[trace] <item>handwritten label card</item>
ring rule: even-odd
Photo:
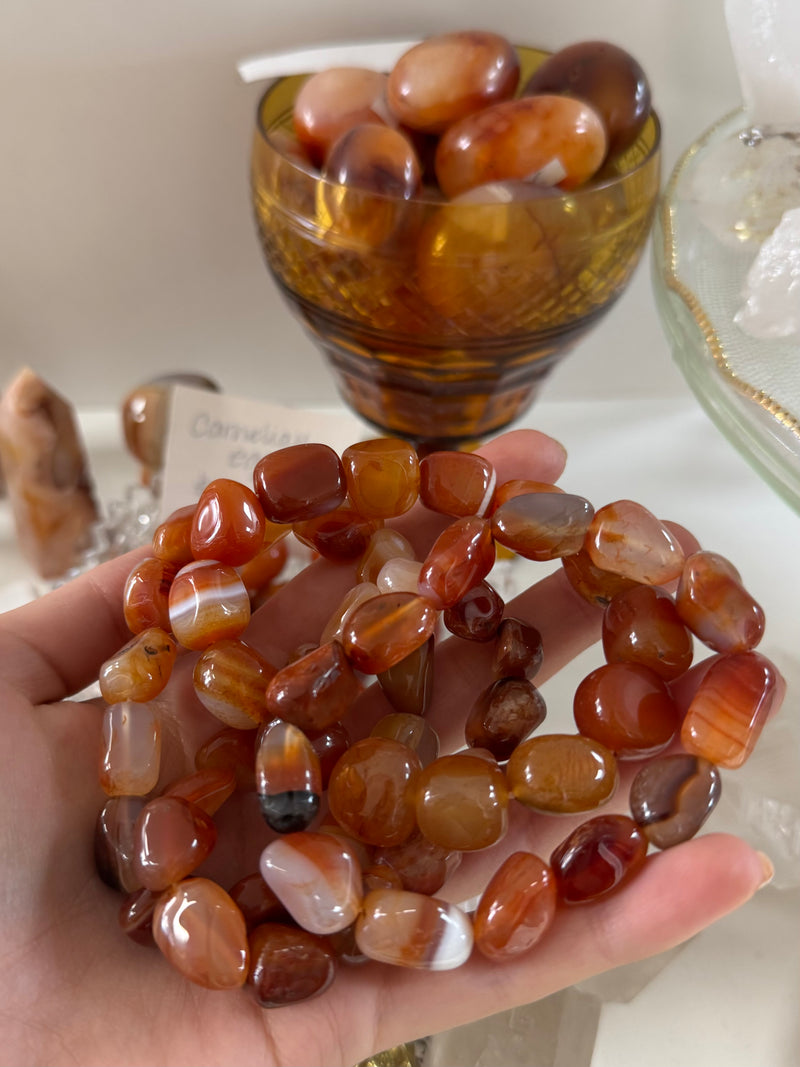
[[[265,454],[290,445],[308,442],[324,442],[340,453],[352,442],[377,436],[376,430],[348,412],[289,408],[255,400],[176,385],[173,391],[166,447],[160,515],[166,516],[179,507],[196,502],[201,492],[212,479],[223,477],[233,479],[252,487],[252,469]]]

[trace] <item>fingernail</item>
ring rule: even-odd
[[[759,884],[758,889],[762,888],[769,884],[772,880],[775,872],[773,863],[764,852],[757,852],[761,863],[763,875],[762,880]]]

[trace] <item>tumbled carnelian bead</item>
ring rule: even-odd
[[[776,694],[777,674],[775,667],[767,658],[754,651],[723,654],[713,663],[703,678],[690,704],[681,729],[681,742],[687,751],[707,759],[718,766],[734,769],[740,767],[751,754],[767,720]]]
[[[170,587],[179,568],[177,564],[170,563],[156,557],[148,557],[134,566],[126,581],[123,593],[123,611],[126,624],[133,634],[137,634],[152,627],[158,627],[165,631],[170,629],[168,602]]]
[[[519,743],[544,721],[546,714],[546,705],[543,697],[529,680],[517,677],[505,677],[495,681],[479,694],[468,714],[465,724],[465,737],[468,747],[487,749],[499,761],[503,762],[508,759]]]
[[[363,908],[357,920],[355,932],[358,948],[369,958],[381,962],[410,968],[440,971],[459,967],[469,958],[474,942],[470,920],[464,912],[455,905],[426,895],[399,890],[382,889],[373,891],[364,899]]]
[[[487,576],[495,562],[495,552],[491,524],[484,518],[474,516],[455,520],[437,538],[422,565],[418,585],[418,592],[438,608],[450,607],[462,599],[465,594]]]
[[[496,483],[496,475],[493,465],[487,460],[475,453],[451,451],[431,452],[420,461],[420,501],[429,509],[455,517],[484,516],[492,499]]]
[[[361,691],[362,686],[340,642],[333,641],[311,651],[278,671],[268,685],[265,696],[266,708],[269,716],[280,718],[295,725],[305,732],[322,731],[343,718]]]
[[[347,447],[342,453],[341,460],[345,475],[348,494],[354,508],[366,517],[386,519],[402,514],[409,510],[417,500],[419,487],[419,464],[417,454],[411,445],[398,438],[384,437],[360,442]]]
[[[208,767],[202,770],[196,770],[175,780],[163,790],[163,795],[179,797],[199,807],[211,817],[215,814],[236,789],[236,777],[232,769],[219,767]]]
[[[377,737],[356,741],[342,756],[331,774],[328,787],[328,801],[331,814],[344,829],[359,840],[371,845],[388,846],[399,844],[406,840],[415,828],[414,803],[418,777],[422,769],[421,761],[414,750],[398,741]]]
[[[229,896],[220,886],[206,878],[194,877],[178,883],[162,894],[155,906],[152,927],[156,944],[169,962],[188,980],[205,988],[218,990],[239,988],[244,984],[247,976],[249,957],[246,927],[241,913]]]
[[[436,893],[444,884],[458,860],[458,855],[429,841],[417,831],[407,841],[395,846],[376,849],[373,857],[375,862],[389,867],[399,875],[404,889],[430,895]]]
[[[285,920],[289,918],[285,908],[263,879],[261,873],[257,871],[243,877],[227,891],[243,915],[248,931],[265,922]]]
[[[323,184],[318,194],[333,220],[336,229],[343,225],[348,233],[359,235],[363,233],[357,211],[348,211],[348,197],[340,197],[336,184],[364,190],[390,198],[409,199],[418,192],[421,178],[420,163],[410,139],[401,131],[394,127],[376,123],[361,123],[347,130],[331,144],[322,171]],[[364,222],[372,226],[382,213],[381,208],[389,206],[372,202],[363,210]],[[337,219],[337,209],[342,212],[342,217]]]
[[[234,774],[236,781],[236,789],[240,791],[255,791],[254,767],[256,736],[256,730],[247,731],[226,727],[206,740],[198,749],[195,755],[195,765],[198,770],[216,769],[229,770]]]
[[[361,870],[356,858],[343,841],[329,834],[311,831],[285,834],[275,839],[262,851],[259,866],[263,878],[295,921],[309,932],[323,935],[343,929],[356,919],[362,900]]]
[[[663,681],[649,668],[633,663],[619,662],[604,665],[590,672],[578,685],[573,700],[574,719],[580,733],[599,742],[616,753],[619,758],[640,758],[660,752],[673,738],[680,725],[680,714]]]
[[[192,561],[191,534],[196,504],[192,504],[180,508],[172,512],[155,530],[152,543],[154,556],[179,568]]]
[[[615,596],[608,605],[603,616],[602,641],[605,658],[610,662],[635,662],[647,667],[667,681],[677,678],[691,665],[693,654],[693,643],[691,635],[683,624],[672,598],[667,592],[656,586],[638,585]]]
[[[714,809],[721,794],[721,777],[717,768],[706,759],[689,754],[678,753],[653,760],[643,766],[637,773],[631,785],[629,801],[632,816],[652,845],[660,849],[671,847],[694,836]]]
[[[160,719],[154,708],[150,704],[125,703],[108,706],[103,714],[102,733],[103,752],[101,756],[99,780],[102,788],[107,795],[143,796],[151,791],[158,781],[161,751],[161,730]]]
[[[135,865],[136,844],[135,833],[136,821],[145,803],[142,797],[116,796],[110,798],[99,812],[95,827],[94,842],[94,856],[97,872],[104,883],[117,890],[131,892],[140,888],[141,884]]]
[[[539,95],[502,102],[468,116],[450,126],[442,136],[436,150],[435,171],[440,188],[449,199],[491,181],[526,180],[543,171],[548,184],[556,184],[563,189],[573,189],[591,177],[601,165],[606,154],[607,140],[601,117],[592,107],[579,100],[557,95]]]
[[[250,560],[260,551],[264,539],[265,517],[258,499],[252,489],[232,479],[218,478],[209,483],[201,494],[194,515],[190,537],[192,552],[195,559],[208,559],[235,566],[242,565]]]
[[[672,532],[648,510],[634,501],[620,500],[604,506],[596,512],[586,536],[585,546],[593,562],[597,567],[614,572],[638,582],[656,585],[662,585],[679,577],[684,564],[684,552]]]
[[[726,558],[715,553],[700,550],[687,558],[678,585],[675,600],[678,613],[686,624],[708,647],[718,652],[742,652],[755,648],[762,638],[765,627],[765,616],[761,607],[744,588],[739,572]]]
[[[526,806],[540,811],[569,814],[591,810],[606,802],[615,792],[618,780],[617,762],[612,751],[598,742],[580,735],[546,734],[523,741],[510,756],[506,768],[507,783],[513,797]]]
[[[152,627],[138,634],[114,656],[104,662],[100,669],[98,681],[102,697],[108,704],[118,704],[130,701],[147,703],[159,695],[168,683],[177,654],[177,648],[172,636],[159,627]]]
[[[497,632],[492,663],[492,670],[496,677],[533,678],[541,667],[543,660],[543,644],[541,634],[537,628],[515,617],[507,617],[501,622]]]
[[[156,904],[161,893],[142,888],[132,892],[127,895],[120,906],[118,913],[118,922],[121,930],[134,942],[147,947],[155,945],[152,929],[152,922]]]
[[[550,858],[550,865],[554,874],[559,898],[567,904],[577,904],[593,901],[617,889],[642,868],[646,857],[647,840],[635,822],[628,816],[612,814],[597,816],[580,825],[555,849]]]
[[[494,539],[528,560],[546,561],[573,554],[581,548],[594,513],[591,503],[582,497],[565,493],[540,493],[526,494],[511,498],[494,511],[491,521]]]
[[[602,117],[609,139],[609,155],[621,151],[636,139],[650,112],[650,91],[648,81],[640,64],[624,49],[605,41],[586,41],[567,46],[550,56],[536,69],[523,89],[523,95],[542,93],[564,93],[585,100],[593,106]]]
[[[376,529],[375,522],[362,516],[354,508],[342,507],[310,519],[294,523],[292,528],[295,536],[301,543],[311,548],[327,559],[338,562],[355,560],[363,556]]]
[[[378,682],[389,702],[397,712],[420,716],[426,715],[432,698],[435,661],[434,657],[435,637],[430,637],[427,641],[397,663],[376,675]]]
[[[388,116],[385,101],[387,75],[363,68],[351,67],[333,67],[311,75],[298,90],[293,109],[293,126],[299,140],[315,164],[320,165],[324,160],[333,142],[348,129],[365,122],[385,123]]]
[[[265,923],[252,930],[249,936],[250,962],[247,981],[252,986],[258,1003],[264,1008],[277,1007],[309,1000],[325,991],[335,977],[335,955],[323,939],[297,927],[275,923]]]
[[[437,734],[421,714],[412,713],[394,712],[383,717],[375,724],[370,732],[370,736],[400,741],[417,753],[424,767],[439,755],[439,739]]]
[[[319,810],[322,791],[322,782],[319,761],[307,737],[295,726],[277,719],[261,733],[256,753],[255,768],[257,790],[261,812],[268,825],[279,834],[307,829]]]
[[[392,113],[405,125],[413,129],[436,134],[440,133],[457,120],[491,104],[511,97],[517,87],[520,69],[518,56],[510,42],[500,35],[484,31],[457,31],[430,37],[413,46],[398,59],[388,77],[387,100]]]
[[[358,670],[368,674],[379,674],[398,663],[422,645],[433,635],[438,617],[438,612],[432,603],[424,597],[405,592],[383,594],[367,600],[358,607],[347,620],[343,635],[343,644],[347,656]]]
[[[312,747],[319,760],[323,789],[327,789],[331,773],[337,762],[352,743],[351,737],[345,726],[339,721],[330,725],[322,732],[310,737]]]
[[[176,639],[183,647],[194,650],[202,650],[215,642],[228,638],[238,638],[247,628],[251,616],[250,600],[244,584],[234,568],[211,560],[201,560],[188,564],[179,571],[171,587],[169,601],[171,627]]]
[[[518,851],[510,855],[496,871],[482,894],[473,918],[475,945],[484,956],[495,961],[509,959],[529,950],[538,942],[550,927],[555,916],[557,897],[554,876],[548,865],[534,854]]]
[[[470,754],[457,754],[440,757],[423,769],[418,780],[416,811],[418,828],[428,840],[448,850],[472,851],[484,848],[498,841],[505,835],[508,825],[508,792],[504,774],[497,764]]]
[[[193,684],[196,695],[205,708],[225,725],[238,729],[250,730],[257,727],[270,717],[265,704],[267,687],[277,671],[275,667],[255,649],[240,640],[228,639],[215,642],[203,651],[196,662],[193,671]]]
[[[634,580],[596,566],[585,548],[581,548],[577,553],[563,557],[561,562],[566,577],[573,589],[584,599],[591,604],[605,608],[614,596],[640,584]]]
[[[414,549],[410,542],[400,532],[389,527],[382,527],[374,531],[359,565],[358,574],[358,581],[374,583],[383,566],[391,559],[400,558],[411,560],[416,559]]]
[[[331,447],[319,443],[306,443],[280,449],[265,456],[257,463],[253,474],[255,490],[267,519],[274,522],[291,523],[303,521],[336,509],[344,503],[346,492],[344,473],[339,457]]]
[[[184,878],[198,867],[213,850],[217,838],[215,823],[201,808],[180,797],[161,796],[151,800],[145,805],[137,819],[135,830],[135,866],[141,885],[153,890],[162,890]]]
[[[485,642],[494,639],[502,619],[505,605],[501,595],[484,579],[466,592],[462,598],[443,612],[443,620],[445,627],[456,636],[469,640]]]
[[[537,492],[562,493],[562,489],[556,485],[529,479],[512,479],[497,486],[489,510],[490,515],[500,506],[515,497]]]

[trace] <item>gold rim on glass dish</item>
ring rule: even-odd
[[[680,213],[692,207],[691,197],[686,197],[694,169],[718,143],[746,128],[745,116],[739,109],[720,119],[684,152],[673,169],[661,199],[653,245],[655,293],[665,332],[671,341],[676,362],[708,414],[721,430],[770,484],[794,507],[800,510],[800,418],[768,388],[764,388],[734,365],[729,345],[721,335],[722,327],[688,278],[698,259],[698,245],[691,246],[703,224],[691,227]],[[762,352],[768,377],[774,370],[775,342],[753,339],[746,349],[760,358]],[[719,265],[731,258],[731,250],[718,241]],[[703,268],[712,276],[714,269],[713,257],[703,257]],[[722,309],[731,323],[738,306]],[[800,352],[796,372],[800,376]],[[694,271],[695,285],[699,275]]]

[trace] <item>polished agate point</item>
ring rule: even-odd
[[[658,758],[643,766],[637,773],[631,785],[629,800],[632,816],[651,844],[660,849],[669,848],[694,836],[714,809],[721,794],[721,775],[716,766],[702,757],[686,754],[676,754]]]

